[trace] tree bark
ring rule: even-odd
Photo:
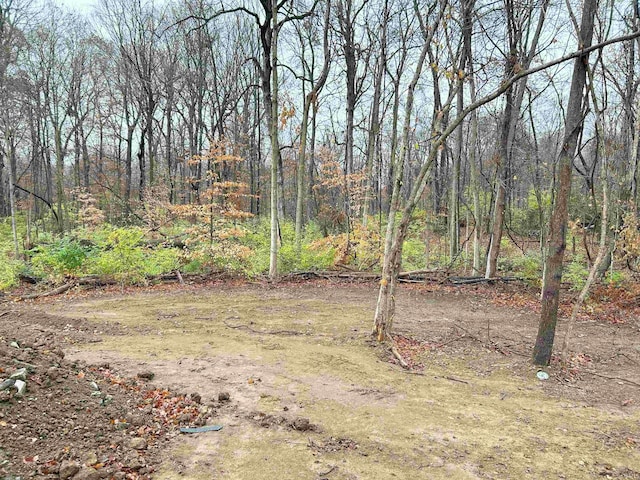
[[[528,77],[524,77],[510,86],[505,93],[505,107],[501,123],[500,136],[500,145],[496,155],[495,204],[493,214],[493,222],[486,268],[485,278],[496,277],[498,260],[503,232],[503,226],[507,196],[507,187],[510,171],[512,153],[516,130],[519,119]],[[524,52],[524,47],[519,47],[523,39],[528,37],[528,32],[523,32],[516,20],[515,6],[512,0],[507,0],[506,5],[507,23],[510,49],[505,72],[505,79],[512,78],[519,70],[528,69],[537,51],[539,40],[546,17],[549,0],[545,0],[542,4],[537,26],[528,49]]]
[[[404,209],[402,218],[396,232],[395,218],[400,206],[402,182],[410,148],[413,107],[415,92],[430,46],[436,28],[427,29],[425,25],[421,25],[424,37],[424,43],[416,65],[413,77],[408,87],[402,136],[402,141],[397,163],[394,167],[394,181],[391,192],[391,199],[385,240],[384,259],[382,275],[374,319],[373,333],[380,342],[387,339],[392,328],[395,311],[395,291],[397,284],[397,276],[400,270],[403,244],[410,221],[412,212],[416,202],[415,196],[411,195],[409,203]],[[445,1],[439,7],[439,12],[435,27],[443,16]],[[422,191],[420,179],[413,188]],[[439,146],[434,146],[430,155],[436,154]]]
[[[575,59],[570,92],[566,112],[564,139],[558,162],[558,188],[550,223],[548,242],[548,255],[545,263],[546,271],[542,297],[542,309],[539,327],[533,354],[533,361],[536,365],[547,366],[551,359],[557,321],[564,255],[566,248],[566,236],[568,217],[568,202],[571,192],[572,166],[577,147],[578,140],[583,126],[583,106],[584,98],[583,91],[586,81],[589,54],[588,51]],[[597,8],[597,0],[585,0],[583,7],[578,46],[580,50],[590,47],[592,42],[595,16]]]
[[[364,196],[362,214],[362,225],[366,228],[370,211],[371,201],[370,197],[373,184],[373,178],[372,174],[373,170],[374,159],[376,152],[376,143],[378,140],[380,128],[380,108],[383,77],[386,66],[387,35],[389,15],[389,3],[388,0],[384,2],[384,8],[380,28],[380,51],[374,77],[374,91],[372,100],[370,124],[368,134],[364,183]]]
[[[295,241],[296,247],[299,251],[301,245],[302,231],[304,220],[305,187],[306,157],[310,108],[317,104],[317,98],[325,83],[328,77],[330,62],[329,32],[330,22],[331,1],[328,0],[325,11],[323,37],[323,51],[324,59],[323,68],[318,79],[312,87],[311,91],[305,96],[303,108],[303,112],[300,136],[300,148],[297,169],[297,189],[296,206],[295,229]]]
[[[268,113],[267,118],[271,146],[270,225],[270,253],[269,276],[271,280],[276,280],[278,273],[279,228],[278,207],[278,169],[280,162],[280,151],[278,131],[278,72],[277,67],[278,5],[277,0],[271,0],[267,3],[263,0],[263,4],[267,18],[261,28],[261,35],[263,50],[262,86],[265,108]]]

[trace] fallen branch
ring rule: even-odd
[[[402,356],[397,349],[392,339],[391,347],[391,351],[394,356],[398,361],[401,366],[405,369],[410,369],[409,365]]]
[[[448,376],[444,376],[442,377],[434,377],[436,378],[440,378],[448,380],[455,382],[466,384],[468,385],[469,383],[468,381],[456,378],[457,377]]]
[[[332,466],[328,471],[320,473],[319,474],[320,477],[324,477],[328,475],[334,471],[337,467],[336,466]]]
[[[236,329],[245,330],[255,334],[274,335],[289,335],[294,336],[301,335],[305,335],[305,333],[295,331],[287,330],[271,331],[267,331],[257,330],[252,328],[247,325],[242,324],[236,325],[232,325],[225,321],[224,320],[224,325],[232,329]]]
[[[465,285],[483,283],[507,282],[518,281],[522,279],[515,277],[496,277],[488,278],[476,276],[477,277],[449,277],[448,280],[451,283],[455,285]]]
[[[398,274],[398,278],[417,277],[426,275],[431,274],[439,273],[441,271],[437,269],[431,269],[429,270],[415,270],[411,271],[401,272]]]
[[[585,373],[588,373],[592,375],[611,380],[614,380],[624,382],[631,385],[638,387],[640,387],[640,383],[635,382],[621,377],[610,376],[598,373],[594,371],[590,370],[584,370]]]
[[[47,292],[33,294],[27,295],[21,297],[22,300],[28,300],[56,295],[62,294],[77,285],[77,281],[73,280],[62,285],[54,289]]]
[[[409,278],[405,277],[401,278],[399,276],[398,281],[400,283],[424,283],[428,281],[433,282],[441,282],[441,279],[436,277],[422,277],[418,279],[414,278]]]
[[[337,265],[341,270],[315,271],[317,270],[292,272],[287,275],[289,278],[298,277],[308,278],[311,277],[316,277],[328,279],[333,278],[358,279],[367,279],[376,280],[381,278],[381,274],[373,272],[356,270],[351,267],[341,264]],[[436,281],[441,279],[433,277],[433,274],[444,273],[440,270],[432,270],[417,270],[401,272],[397,275],[399,280],[407,283],[427,280]]]

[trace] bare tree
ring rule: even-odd
[[[548,365],[551,358],[557,320],[560,291],[563,267],[563,260],[566,247],[566,236],[568,217],[568,202],[571,191],[572,165],[584,119],[583,110],[585,98],[583,92],[586,81],[589,53],[587,51],[575,59],[569,97],[566,112],[564,139],[558,162],[558,173],[557,192],[550,222],[548,247],[549,253],[546,260],[546,274],[544,279],[541,317],[533,355],[533,360],[536,365]],[[579,50],[584,50],[591,46],[592,42],[597,5],[597,0],[584,0],[578,43]]]
[[[326,0],[323,30],[323,63],[321,71],[317,79],[313,78],[314,73],[313,63],[308,63],[306,58],[301,58],[304,68],[303,81],[310,83],[311,90],[304,96],[302,118],[300,130],[300,142],[297,172],[297,191],[296,202],[295,235],[296,248],[300,248],[301,243],[305,197],[305,181],[307,145],[310,109],[318,103],[318,97],[328,78],[331,57],[330,57],[329,34],[331,6],[331,0]],[[306,30],[313,59],[316,59],[313,50],[313,38],[310,32],[310,26]],[[297,28],[301,42],[304,42],[302,29]]]

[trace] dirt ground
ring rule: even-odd
[[[126,292],[115,290],[70,293],[30,303],[6,301],[0,305],[0,381],[26,367],[27,392],[20,398],[13,387],[0,393],[0,477],[46,476],[50,478],[267,479],[383,479],[640,478],[640,318],[626,311],[617,324],[585,316],[576,324],[571,365],[564,368],[551,364],[548,380],[539,380],[529,360],[539,318],[528,304],[508,301],[523,294],[521,286],[435,288],[427,285],[403,287],[397,299],[396,349],[412,368],[403,370],[388,349],[372,342],[370,332],[376,296],[376,285],[317,282],[273,286],[214,283],[209,285],[165,286]],[[179,434],[179,426],[222,425],[219,431]],[[557,335],[559,344],[564,326],[562,321]]]

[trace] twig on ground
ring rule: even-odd
[[[329,470],[325,472],[319,473],[319,476],[322,477],[326,476],[333,472],[337,467],[338,466],[332,466]]]
[[[437,378],[441,378],[452,381],[469,385],[469,382],[465,380],[459,379],[455,377],[449,376],[445,376],[441,377],[435,377]]]
[[[255,334],[274,335],[290,335],[294,336],[301,335],[306,335],[302,332],[293,331],[289,330],[267,331],[258,330],[254,329],[247,325],[242,324],[236,325],[232,325],[225,321],[224,320],[224,325],[232,329],[236,329],[245,330]]]
[[[396,348],[395,343],[392,339],[391,342],[391,351],[394,356],[398,361],[402,367],[406,369],[410,369],[409,365]]]
[[[640,383],[635,382],[622,377],[610,376],[598,373],[592,370],[584,370],[585,373],[588,373],[592,375],[611,380],[621,381],[622,382],[639,387],[640,387]]]

